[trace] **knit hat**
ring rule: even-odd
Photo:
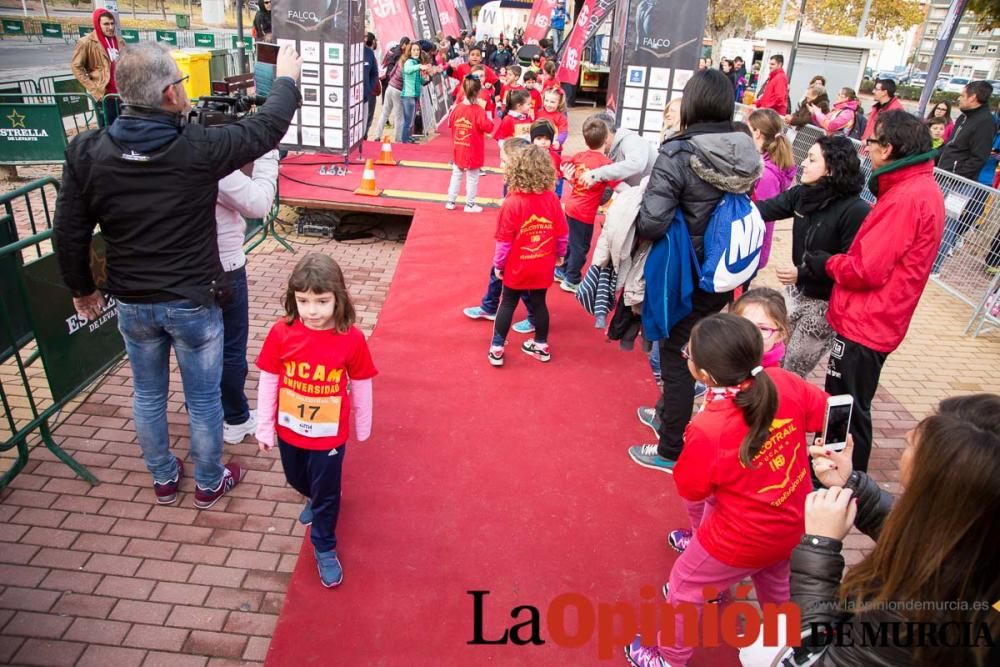
[[[539,137],[543,137],[547,138],[551,141],[554,140],[555,134],[553,126],[550,122],[542,121],[533,124],[530,130],[530,138],[532,142]]]

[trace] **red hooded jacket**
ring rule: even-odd
[[[783,117],[788,113],[788,93],[789,85],[787,75],[781,67],[771,72],[765,84],[763,92],[754,105],[759,108],[770,108]]]
[[[927,159],[877,175],[877,202],[863,222],[847,253],[830,256],[824,268],[834,282],[827,319],[837,333],[878,352],[889,353],[895,350],[904,338],[927,281],[943,235],[945,220],[944,200],[933,174],[933,162],[928,153]]]

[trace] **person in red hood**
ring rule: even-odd
[[[783,68],[784,58],[783,54],[774,54],[769,61],[770,73],[755,104],[759,108],[768,108],[774,110],[780,117],[788,114],[788,95],[789,85],[787,76]]]
[[[116,25],[114,15],[106,9],[102,8],[94,11],[92,15],[93,31],[78,41],[71,60],[71,68],[74,75],[88,93],[97,101],[101,101],[106,94],[117,94],[114,77],[115,65],[120,53],[119,41],[116,35]],[[117,114],[117,104],[104,104],[106,117],[104,125],[109,125]]]
[[[872,444],[871,405],[885,360],[902,342],[927,281],[945,228],[944,199],[933,175],[934,157],[930,136],[922,121],[902,110],[881,112],[866,143],[874,170],[868,184],[878,201],[866,217],[846,254],[831,255],[825,252],[807,252],[802,260],[815,275],[828,275],[834,282],[827,318],[835,333],[824,389],[831,395],[849,394],[855,399],[850,431],[854,439],[853,469],[866,471]]]

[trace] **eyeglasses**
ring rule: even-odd
[[[761,332],[763,338],[768,338],[772,336],[781,329],[774,327],[770,327],[763,325],[757,325],[757,327]]]
[[[163,89],[163,93],[166,93],[170,88],[183,83],[189,79],[189,75],[185,75],[177,80],[172,82],[167,86]]]
[[[869,146],[873,144],[879,144],[879,145],[883,144],[883,140],[879,138],[871,137],[869,137],[869,138],[865,140],[865,145]]]

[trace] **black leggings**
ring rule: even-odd
[[[546,297],[547,289],[519,290],[504,286],[502,292],[500,304],[496,315],[492,345],[497,346],[503,345],[509,331],[518,301],[523,293],[527,293],[527,297],[530,304],[532,317],[535,328],[534,339],[537,343],[546,343],[549,326],[549,314],[546,303]]]

